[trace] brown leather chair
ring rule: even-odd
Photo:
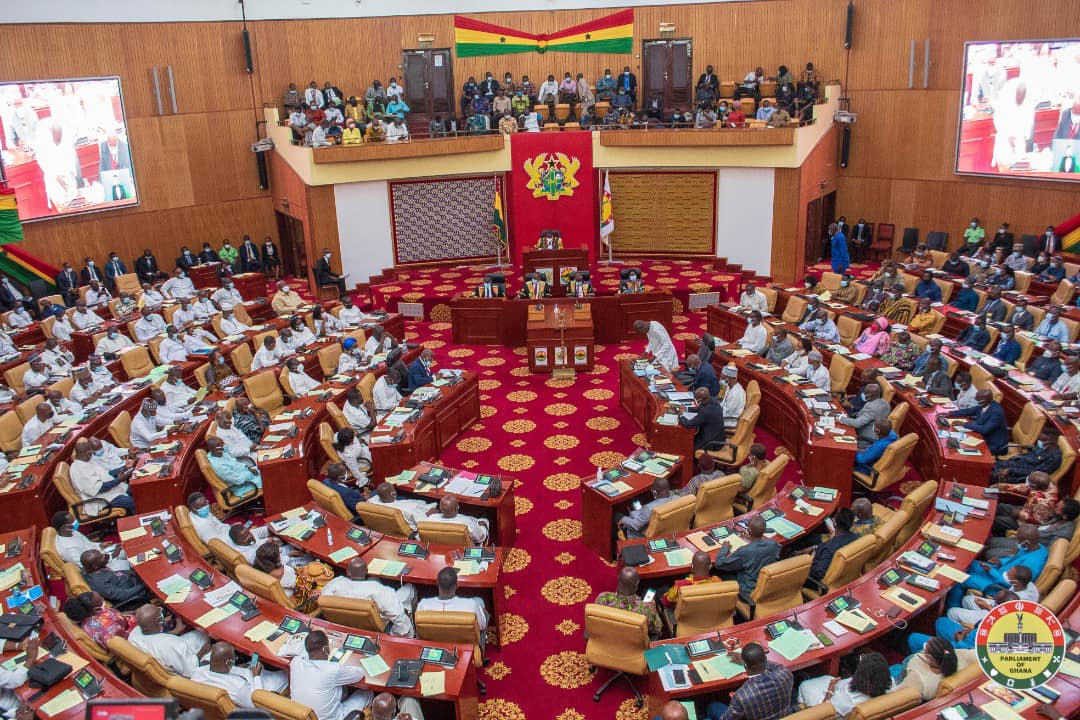
[[[1050,474],[1051,482],[1060,487],[1065,474],[1070,471],[1075,461],[1077,452],[1070,444],[1064,435],[1060,435],[1057,442],[1062,455],[1062,460],[1057,470]]]
[[[176,519],[178,529],[182,537],[199,553],[201,557],[206,558],[211,555],[210,549],[202,540],[196,531],[192,522],[190,512],[187,506],[183,505],[179,505],[174,508],[173,513]]]
[[[207,375],[209,368],[209,364],[203,364],[195,368],[194,374],[200,388],[205,388],[208,384],[208,379]]]
[[[1075,290],[1074,284],[1066,279],[1062,279],[1058,284],[1057,288],[1051,296],[1048,303],[1050,306],[1071,304]]]
[[[675,534],[689,529],[696,505],[696,498],[691,495],[679,497],[653,509],[644,532],[646,537],[657,537]]]
[[[127,511],[121,508],[112,506],[109,501],[102,498],[92,498],[85,500],[75,491],[70,478],[70,468],[68,463],[62,461],[57,464],[52,477],[54,485],[67,506],[69,511],[85,528],[102,523],[112,523],[117,519],[127,515]]]
[[[289,609],[295,609],[298,603],[286,593],[278,579],[271,575],[257,570],[247,564],[237,566],[235,570],[237,582],[246,590],[264,599]]]
[[[901,509],[894,512],[872,533],[878,540],[875,552],[867,560],[862,570],[865,574],[881,563],[899,547],[899,535],[909,519],[906,511]]]
[[[911,688],[904,688],[889,692],[879,697],[870,699],[856,705],[851,713],[847,716],[848,720],[885,720],[917,706],[922,703],[921,695],[917,689]]]
[[[901,400],[892,409],[888,415],[892,428],[898,432],[905,420],[911,405],[905,400]]]
[[[170,694],[178,700],[182,707],[189,709],[200,709],[207,720],[223,720],[236,709],[236,705],[226,691],[222,688],[193,681],[183,677],[174,675],[170,677],[166,686]]]
[[[380,504],[362,502],[357,504],[356,509],[357,514],[365,526],[373,531],[399,538],[409,538],[414,532],[407,522],[400,509]]]
[[[325,377],[329,377],[336,374],[337,365],[342,352],[342,348],[340,344],[335,343],[318,349],[316,355]]]
[[[259,500],[263,497],[263,490],[254,486],[241,486],[247,488],[247,492],[239,492],[237,488],[222,481],[210,464],[206,450],[199,449],[195,452],[197,464],[205,480],[210,487],[220,508],[228,515],[236,511],[241,507]]]
[[[625,679],[634,693],[638,709],[643,706],[643,699],[631,676],[642,676],[648,673],[648,666],[644,654],[650,644],[646,615],[595,604],[587,604],[585,608],[586,658],[591,666],[604,668],[616,672],[594,693],[594,701],[598,702],[602,694],[617,680]]]
[[[236,577],[236,567],[249,565],[245,557],[229,544],[219,538],[211,538],[207,544],[208,550],[213,561],[219,566],[231,577]]]
[[[61,575],[63,580],[67,597],[74,597],[91,591],[83,576],[79,567],[72,563],[64,562]]]
[[[169,680],[175,676],[165,669],[156,659],[140,650],[122,637],[114,636],[108,640],[107,648],[115,656],[123,669],[130,673],[131,686],[143,695],[150,697],[167,698],[172,697],[168,687]]]
[[[896,539],[897,547],[903,544],[915,534],[923,524],[927,510],[933,503],[938,491],[938,481],[926,480],[906,495],[900,509],[908,514],[907,520]]]
[[[36,415],[36,410],[37,406],[46,401],[42,395],[33,395],[18,403],[15,408],[15,412],[23,425]]]
[[[812,561],[810,555],[801,555],[792,557],[767,565],[761,569],[749,603],[740,598],[737,602],[736,610],[745,618],[766,617],[786,611],[803,603],[802,589],[808,577]]]
[[[366,631],[378,633],[387,633],[387,624],[382,618],[374,601],[369,599],[360,599],[348,597],[318,595],[317,606],[321,612],[323,618],[331,622]]]
[[[1039,601],[1042,605],[1056,614],[1061,613],[1069,602],[1075,597],[1077,589],[1077,582],[1072,579],[1062,579]]]
[[[242,382],[247,396],[254,405],[266,411],[272,418],[284,409],[284,398],[273,371],[266,371],[244,377]]]
[[[761,469],[753,486],[745,493],[738,494],[734,500],[733,504],[738,513],[742,514],[772,499],[775,495],[775,490],[778,479],[790,461],[790,456],[786,453],[779,453]]]
[[[56,546],[57,532],[50,526],[43,528],[40,549],[39,551],[44,565],[53,576],[58,577],[62,576],[64,562],[59,553]]]
[[[16,395],[21,396],[25,394],[25,385],[23,377],[30,366],[28,362],[14,366],[3,372],[5,383]]]
[[[846,393],[851,381],[854,371],[854,363],[846,358],[839,354],[834,354],[829,364],[830,386],[830,390],[834,395],[841,396]]]
[[[875,492],[883,490],[899,481],[906,473],[905,463],[919,440],[915,433],[910,433],[901,437],[886,448],[882,456],[871,468],[869,473],[854,472],[854,479],[868,489]]]
[[[803,298],[796,296],[791,296],[789,299],[784,311],[781,316],[782,323],[798,324],[802,318],[806,311],[807,303]]]
[[[122,292],[134,295],[141,294],[141,285],[137,273],[126,273],[128,274],[118,275],[114,279],[117,295]]]
[[[698,487],[694,512],[693,528],[698,528],[717,524],[733,517],[732,501],[741,488],[741,476],[737,474],[731,474],[704,482]]]
[[[141,378],[147,376],[153,369],[155,365],[146,347],[139,345],[127,348],[118,355],[122,366],[128,378]]]
[[[132,447],[130,439],[131,419],[129,412],[125,410],[118,413],[108,426],[108,432],[114,443],[121,448],[131,449]]]
[[[473,666],[479,668],[484,664],[483,653],[484,649],[481,643],[481,634],[475,613],[469,612],[439,611],[416,611],[414,621],[417,638],[436,642],[471,645],[473,649]],[[486,694],[486,687],[478,676],[477,683],[481,694]]]
[[[837,324],[841,344],[847,347],[851,347],[858,338],[862,331],[862,325],[860,321],[846,314],[843,314],[838,317]]]
[[[725,468],[734,468],[744,462],[754,441],[756,425],[760,416],[760,405],[755,406],[747,406],[738,420],[735,428],[727,441],[720,443],[715,447],[710,446],[705,448],[714,458],[718,464]]]
[[[836,716],[836,712],[832,703],[826,702],[783,717],[781,720],[835,720]]]
[[[803,590],[804,597],[809,600],[845,587],[859,578],[868,559],[877,553],[879,540],[873,534],[869,534],[847,544],[835,552],[825,574],[820,582],[807,578],[807,585]]]
[[[678,635],[683,636],[695,635],[731,627],[734,623],[734,615],[739,589],[738,582],[725,581],[687,585],[679,588],[674,611]]]
[[[1036,442],[1047,419],[1043,411],[1034,403],[1029,401],[1023,406],[1021,414],[1012,425],[1009,449],[1006,455],[1012,457],[1025,451]]]
[[[253,705],[268,712],[276,720],[318,720],[313,709],[273,692],[259,689],[252,691],[251,697]]]
[[[935,697],[942,697],[949,695],[979,678],[985,678],[984,674],[980,666],[977,662],[973,662],[951,675],[941,678]]]
[[[1065,566],[1065,559],[1069,544],[1069,541],[1063,538],[1059,538],[1051,544],[1046,562],[1042,571],[1034,581],[1041,597],[1046,595],[1057,582]]]
[[[431,543],[461,547],[468,547],[473,545],[468,526],[463,523],[453,523],[426,521],[419,521],[417,525],[417,534],[421,541]]]
[[[22,445],[21,435],[24,423],[15,411],[7,411],[0,415],[0,450],[7,453],[16,453],[21,449]]]
[[[373,403],[373,388],[377,379],[374,373],[366,373],[358,382],[357,387],[365,403]]]
[[[253,355],[249,346],[245,343],[240,343],[229,355],[229,362],[235,370],[238,375],[243,376],[247,375],[251,373],[251,366],[253,359]]]
[[[325,406],[333,424],[335,431],[350,427],[350,425],[341,408],[333,402],[328,402]]]
[[[278,383],[286,395],[290,398],[294,399],[298,397],[298,395],[289,382],[290,373],[287,367],[280,370],[277,377]]]
[[[760,386],[757,380],[751,380],[746,384],[745,393],[745,398],[744,413],[746,408],[759,405],[760,403],[761,395]]]
[[[313,501],[321,508],[327,512],[331,513],[348,522],[354,520],[355,514],[348,509],[341,497],[336,491],[315,479],[308,479],[307,486]]]

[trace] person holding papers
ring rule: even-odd
[[[747,310],[756,311],[763,314],[768,312],[768,303],[767,299],[763,293],[757,291],[756,284],[753,280],[749,280],[746,284],[745,289],[740,295],[739,300],[739,305]]]
[[[698,355],[689,355],[686,360],[687,367],[692,378],[688,384],[690,390],[695,390],[699,388],[703,388],[708,390],[711,396],[717,396],[720,390],[719,380],[714,369],[710,363],[703,363],[701,359]]]
[[[767,528],[764,519],[756,514],[748,523],[748,532],[749,542],[732,552],[731,542],[726,540],[721,544],[718,555],[713,564],[713,568],[723,579],[733,579],[738,582],[740,599],[750,603],[750,596],[755,588],[759,572],[765,566],[779,559],[780,545],[776,540],[763,538]]]
[[[667,330],[662,324],[656,321],[645,321],[639,320],[634,322],[633,329],[639,334],[648,336],[648,343],[644,351],[646,355],[652,355],[667,371],[674,371],[679,365],[678,356]]]
[[[815,339],[821,342],[832,344],[840,343],[840,338],[837,326],[825,309],[819,309],[810,320],[799,326],[801,330],[812,333]]]
[[[755,309],[748,316],[748,323],[743,335],[737,342],[740,347],[756,354],[761,354],[765,349],[768,342],[768,332],[762,323],[762,316],[761,312]],[[786,330],[784,335],[786,338]]]
[[[947,413],[946,417],[959,417],[970,418],[969,422],[961,426],[961,430],[977,433],[982,436],[992,454],[997,455],[1003,454],[1007,448],[1009,437],[1009,428],[1003,408],[994,398],[991,389],[981,389],[976,392],[975,397],[977,403],[974,407],[963,409],[957,409]]]
[[[875,438],[872,443],[856,454],[854,471],[861,473],[868,474],[872,473],[871,466],[881,458],[886,448],[898,439],[897,433],[893,430],[891,421],[887,417],[877,420],[873,423]]]
[[[336,373],[340,375],[346,375],[354,373],[365,368],[368,364],[368,360],[355,338],[347,337],[342,343],[343,352],[339,358]]]
[[[128,635],[128,641],[137,648],[153,657],[169,671],[186,678],[191,678],[203,657],[209,652],[210,644],[208,637],[200,630],[188,630],[181,618],[176,618],[175,628],[169,633],[164,630],[166,611],[162,608],[149,603],[140,607],[136,612],[137,627]]]
[[[398,499],[396,488],[388,482],[382,482],[375,489],[375,494],[366,501],[378,505],[382,505],[395,508],[401,511],[406,523],[415,531],[417,522],[423,520],[437,512],[438,508],[435,504],[416,499]]]
[[[357,487],[366,487],[368,482],[367,472],[371,469],[371,457],[368,445],[360,439],[350,426],[337,431],[333,439],[333,446],[339,457],[354,479]],[[355,503],[348,507],[353,508]]]
[[[967,589],[974,589],[985,595],[993,594],[1002,589],[1012,589],[1012,581],[1006,576],[1011,568],[1020,565],[1026,566],[1035,578],[1042,572],[1048,557],[1048,550],[1040,542],[1038,527],[1032,524],[1021,524],[1016,535],[1017,549],[1014,554],[1002,557],[995,561],[985,560],[973,562],[967,569],[968,577],[964,582],[953,587],[947,595],[947,606],[952,607],[959,607]]]
[[[831,388],[831,378],[828,369],[823,366],[820,352],[813,350],[807,353],[806,359],[807,363],[805,369],[801,374],[818,388],[828,394]]]
[[[483,518],[477,518],[459,513],[459,501],[454,495],[446,495],[439,501],[439,511],[426,519],[432,522],[463,524],[467,526],[470,538],[475,546],[481,546],[487,543],[489,536],[489,530],[488,521]],[[657,485],[654,480],[654,492]]]
[[[304,369],[303,365],[297,357],[291,357],[286,361],[287,375],[289,385],[297,397],[304,395],[318,387],[320,383],[309,376]]]
[[[855,428],[857,433],[857,445],[860,450],[865,449],[877,439],[874,423],[878,420],[888,418],[890,411],[890,406],[881,396],[881,387],[876,382],[865,385],[862,391],[866,401],[853,417],[840,417],[839,423]]]
[[[694,441],[695,451],[701,450],[714,443],[722,443],[726,438],[726,433],[723,408],[719,402],[714,400],[708,389],[698,388],[694,393],[694,398],[698,406],[695,411],[682,414],[677,422],[683,427],[696,429]]]
[[[222,481],[227,484],[239,488],[245,485],[253,485],[258,488],[262,489],[262,481],[260,471],[255,465],[242,462],[230,454],[225,452],[225,443],[219,437],[211,436],[206,439],[205,446],[210,466]]]
[[[414,628],[410,614],[416,603],[416,588],[412,584],[402,583],[398,588],[391,588],[374,578],[369,578],[367,561],[359,557],[355,557],[348,564],[345,575],[334,578],[321,589],[321,596],[373,600],[383,621],[389,626],[391,635],[402,637],[414,637]]]
[[[288,688],[288,676],[282,671],[264,669],[260,661],[247,668],[236,667],[236,655],[234,647],[226,642],[219,642],[212,645],[209,664],[200,666],[193,672],[191,679],[196,682],[223,689],[238,708],[253,709],[254,705],[251,699],[252,690],[265,690],[277,693],[284,693]]]
[[[846,718],[858,704],[883,695],[893,688],[893,680],[888,662],[882,654],[877,652],[866,652],[857,656],[855,670],[850,677],[842,678],[826,675],[803,681],[799,686],[797,693],[798,701],[804,707],[813,707],[827,702],[833,705],[836,715]]]
[[[461,597],[457,595],[458,585],[457,577],[458,571],[453,567],[444,567],[437,575],[438,594],[434,597],[430,597],[420,600],[416,607],[417,611],[431,611],[472,612],[476,615],[481,635],[480,647],[484,647],[487,642],[487,632],[489,616],[482,599],[475,597]]]

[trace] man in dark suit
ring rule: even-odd
[[[850,225],[846,221],[846,216],[841,215],[836,222],[837,227],[839,232],[844,234],[845,238],[850,236]]]
[[[712,65],[708,65],[704,73],[699,76],[696,87],[699,91],[707,89],[711,91],[711,95],[714,100],[719,96],[719,77],[714,73]]]
[[[408,387],[410,392],[420,387],[430,384],[434,379],[434,375],[430,372],[429,367],[433,363],[434,353],[431,349],[425,349],[417,360],[408,366]]]
[[[489,72],[479,86],[481,95],[486,95],[490,99],[494,98],[500,88],[498,81]]]
[[[150,249],[145,249],[144,254],[135,261],[135,271],[142,283],[149,283],[153,284],[159,277],[164,277],[164,273],[161,272],[155,257]]]
[[[64,261],[61,272],[55,277],[55,283],[58,291],[63,298],[66,306],[73,307],[75,301],[78,297],[78,288],[80,285],[78,275],[71,267],[70,263]]]
[[[106,284],[111,290],[115,291],[116,287],[115,277],[122,275],[127,274],[127,270],[126,266],[119,258],[115,252],[111,252],[107,263],[105,269]]]
[[[89,256],[84,259],[84,267],[80,272],[81,285],[88,285],[91,280],[103,281],[103,276],[101,271],[96,265],[95,261]]]
[[[130,152],[126,141],[122,140],[114,133],[109,133],[105,142],[99,144],[100,171],[130,170],[131,164]]]
[[[1005,414],[1001,404],[994,400],[991,389],[983,389],[976,392],[976,405],[970,408],[954,410],[948,413],[946,417],[960,417],[971,418],[970,422],[959,429],[977,433],[982,436],[991,452],[996,455],[1004,453],[1007,448],[1010,434]]]
[[[217,253],[209,243],[204,243],[202,251],[198,254],[199,261],[202,263],[220,262],[220,259]]]
[[[625,66],[622,74],[616,78],[616,88],[625,90],[628,95],[630,95],[632,105],[636,107],[637,101],[637,79],[635,74],[631,70],[629,66]]]
[[[685,415],[680,416],[679,421],[680,425],[687,428],[696,429],[694,444],[695,451],[703,449],[710,444],[723,442],[726,438],[726,433],[722,405],[713,399],[709,390],[700,386],[693,394],[698,406],[692,418]]]
[[[176,260],[176,267],[183,269],[186,273],[192,266],[199,264],[199,259],[187,246],[183,246],[180,254]]]
[[[1053,226],[1048,226],[1043,236],[1038,239],[1037,244],[1038,251],[1045,252],[1048,256],[1052,256],[1061,252],[1061,246],[1060,239],[1057,237]]]
[[[505,285],[491,281],[485,277],[485,281],[474,289],[474,296],[480,298],[498,298],[505,297]]]
[[[6,312],[11,310],[22,302],[22,293],[13,285],[8,277],[5,275],[0,277],[0,309]]]
[[[314,271],[316,282],[318,287],[333,285],[338,287],[340,295],[346,295],[345,278],[347,275],[339,275],[333,272],[331,266],[330,262],[332,255],[329,249],[324,248],[323,253],[317,262]]]
[[[1072,96],[1072,106],[1068,109],[1062,110],[1059,123],[1055,132],[1054,139],[1080,139],[1080,90],[1074,90]]]
[[[856,248],[859,259],[862,259],[864,253],[872,241],[870,224],[866,222],[863,218],[860,218],[857,224],[852,228],[851,241]]]
[[[1007,308],[1001,298],[1001,286],[991,286],[988,290],[987,299],[979,314],[985,320],[991,322],[1002,322],[1004,321]]]
[[[973,324],[965,328],[955,340],[959,345],[968,347],[981,352],[985,352],[992,337],[986,327],[986,317],[981,315],[976,317]]]
[[[243,236],[244,241],[239,250],[239,256],[242,272],[256,272],[261,270],[260,254],[258,246],[256,246],[248,235]]]
[[[715,370],[710,362],[703,362],[698,354],[694,354],[686,357],[686,366],[693,376],[692,380],[688,385],[695,390],[703,388],[709,392],[710,397],[715,397],[719,392],[719,380]]]

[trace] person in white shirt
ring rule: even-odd
[[[129,450],[120,448],[110,442],[94,437],[89,438],[93,454],[96,461],[112,474],[116,474],[120,470],[128,466],[128,462]]]
[[[342,342],[343,352],[339,358],[336,373],[342,375],[355,373],[355,372],[366,369],[370,364],[370,360],[359,346],[355,338],[348,337]]]
[[[75,442],[74,458],[70,466],[70,477],[73,488],[84,501],[96,498],[106,499],[113,507],[123,508],[130,516],[136,513],[134,502],[128,490],[128,480],[132,473],[128,470],[121,470],[114,476],[94,458],[91,444],[87,438],[81,438]]]
[[[254,705],[251,699],[252,690],[265,690],[283,695],[288,687],[288,677],[285,672],[264,669],[261,661],[247,668],[236,667],[236,654],[233,646],[226,642],[217,642],[210,649],[209,664],[197,667],[191,676],[191,680],[207,685],[224,689],[236,706],[243,709],[253,709]]]
[[[35,444],[39,439],[56,425],[57,421],[52,406],[45,401],[36,406],[35,415],[24,424],[21,436],[22,447],[26,448]]]
[[[155,418],[157,425],[162,428],[166,428],[172,425],[176,425],[192,420],[192,408],[170,403],[168,397],[160,387],[153,387],[150,391],[150,397],[158,406]]]
[[[180,301],[180,305],[172,316],[172,325],[179,327],[183,327],[191,323],[196,322],[197,318],[195,313],[191,306],[191,298],[184,297]]]
[[[367,474],[371,468],[371,455],[368,445],[360,439],[350,426],[337,431],[333,439],[333,446],[339,457],[354,479],[358,488],[362,488],[368,486],[368,478]]]
[[[376,325],[370,329],[371,335],[367,338],[364,349],[365,353],[369,355],[373,355],[387,352],[397,345],[397,341],[393,336],[388,334],[381,325]]]
[[[392,123],[386,127],[386,142],[391,143],[408,142],[410,138],[408,128],[405,124],[401,115],[395,115]]]
[[[488,521],[483,518],[477,518],[459,513],[459,503],[456,497],[452,495],[444,495],[439,502],[439,512],[430,516],[427,520],[435,522],[462,524],[467,526],[470,538],[475,545],[486,545],[489,535]]]
[[[345,417],[354,431],[360,435],[367,435],[375,424],[373,419],[374,411],[367,406],[358,387],[352,387],[347,391],[345,404],[342,409]]]
[[[741,294],[739,300],[739,305],[748,310],[756,310],[761,313],[766,313],[768,310],[768,301],[764,294],[756,290],[756,284],[752,281],[748,281],[745,289]]]
[[[216,436],[224,442],[226,451],[235,458],[255,464],[256,460],[255,450],[258,444],[252,442],[241,430],[234,425],[231,413],[224,410],[220,410],[215,413],[215,420],[217,425]]]
[[[162,364],[182,363],[186,361],[187,357],[187,352],[183,344],[180,339],[178,329],[174,326],[168,326],[166,331],[167,337],[158,345],[158,353],[159,359]]]
[[[105,336],[100,339],[95,347],[95,351],[100,354],[106,354],[115,355],[124,349],[136,345],[133,341],[125,335],[121,333],[117,327],[110,327]]]
[[[72,324],[68,316],[66,314],[56,317],[51,327],[51,331],[54,337],[63,342],[70,341],[72,336],[76,329]]]
[[[294,316],[290,321],[290,327],[292,338],[294,348],[301,348],[312,344],[316,342],[316,336],[308,327],[300,316]]]
[[[647,336],[648,342],[644,353],[653,355],[666,370],[673,371],[679,367],[678,355],[667,331],[662,324],[656,321],[647,321],[637,320],[633,325],[635,332]]]
[[[309,376],[298,358],[293,357],[286,360],[287,376],[290,387],[297,397],[304,395],[309,392],[318,387],[320,383]]]
[[[337,314],[339,320],[346,325],[359,325],[365,315],[361,309],[354,306],[351,296],[347,295],[342,297],[342,305]]]
[[[395,99],[400,100],[404,97],[404,87],[398,84],[395,77],[391,77],[385,91],[388,102]]]
[[[381,482],[375,489],[375,493],[366,501],[374,504],[397,508],[402,514],[406,523],[415,531],[418,522],[437,512],[438,508],[435,504],[416,499],[398,499],[396,488],[388,482]]]
[[[136,338],[140,343],[146,343],[152,338],[165,333],[166,329],[166,323],[161,315],[153,312],[149,307],[143,307],[141,311],[141,319],[137,321],[134,327]]]
[[[328,660],[330,652],[328,638],[322,630],[312,630],[303,641],[307,657],[297,656],[290,663],[290,694],[293,701],[311,708],[319,720],[344,720],[350,713],[362,711],[371,704],[374,696],[369,689],[355,689],[348,697],[343,699],[343,690],[364,680],[365,672],[361,666],[348,663],[333,663]]]
[[[220,323],[221,331],[228,335],[240,335],[252,328],[238,319],[231,309],[223,311]]]
[[[117,384],[116,380],[107,367],[103,365],[101,356],[97,353],[88,357],[88,368],[95,388],[99,390],[105,390],[113,388]]]
[[[70,399],[76,402],[86,404],[97,399],[101,392],[93,386],[92,379],[88,370],[84,367],[80,367],[75,370],[74,379],[75,381],[70,392]]]
[[[280,360],[296,354],[300,347],[290,327],[284,327],[279,332],[279,336],[277,340],[277,351]]]
[[[52,389],[45,392],[45,398],[52,407],[55,415],[60,421],[65,417],[77,417],[81,418],[83,414],[83,407],[78,403],[66,398],[60,390]]]
[[[481,598],[473,597],[457,597],[458,584],[457,579],[457,570],[452,567],[444,567],[437,575],[438,596],[421,599],[417,605],[416,611],[435,611],[472,612],[476,615],[481,635],[481,646],[486,645],[486,641],[488,622],[488,613]]]
[[[831,388],[831,380],[829,372],[822,364],[822,357],[819,351],[814,350],[807,353],[807,366],[805,370],[802,374],[816,386],[827,393],[829,393]]]
[[[179,338],[186,352],[190,354],[202,352],[207,353],[217,345],[218,339],[213,335],[193,324],[190,324],[184,328],[180,338]]]
[[[208,289],[201,289],[198,293],[197,299],[195,299],[191,306],[197,321],[204,321],[209,319],[217,313],[218,309],[210,299],[210,294]]]
[[[87,305],[92,308],[106,306],[112,299],[111,293],[97,281],[90,281],[90,285],[85,295],[85,300]]]
[[[103,322],[102,318],[95,313],[89,310],[83,300],[76,301],[75,310],[70,317],[72,325],[79,330],[84,330],[90,328],[96,327]]]
[[[281,353],[278,348],[278,344],[274,336],[268,335],[263,340],[262,346],[257,351],[252,361],[251,368],[253,372],[259,370],[270,368],[275,368],[279,366]]]
[[[728,364],[722,369],[720,381],[727,388],[724,394],[722,403],[725,427],[734,429],[745,407],[746,401],[746,394],[744,389],[737,381],[738,371],[736,365]]]
[[[768,332],[762,323],[762,316],[760,311],[754,310],[748,315],[748,324],[743,335],[737,342],[739,346],[756,354],[761,354],[765,348],[768,342]]]
[[[321,338],[326,336],[331,333],[338,333],[343,329],[344,325],[337,317],[325,311],[321,305],[316,305],[312,310],[312,317],[315,335]]]
[[[165,296],[156,288],[147,283],[143,283],[141,287],[142,293],[137,302],[139,308],[147,308],[156,309],[165,303]]]
[[[198,537],[206,544],[212,539],[218,539],[231,545],[230,530],[232,526],[220,520],[211,513],[210,505],[205,496],[200,492],[195,492],[187,497],[187,505],[190,512],[191,523]],[[266,525],[249,527],[252,536],[259,542],[263,542],[269,539],[269,530]]]
[[[385,374],[377,379],[373,387],[373,399],[376,411],[383,414],[391,411],[399,405],[403,398],[398,388],[402,380],[396,367],[389,367]]]
[[[194,400],[196,394],[195,390],[183,382],[181,367],[173,365],[167,372],[166,381],[162,384],[161,388],[166,397],[168,402],[172,407],[181,408],[190,405]]]
[[[540,85],[537,96],[537,102],[541,104],[557,102],[558,96],[558,84],[553,75],[549,75],[547,80]]]
[[[55,547],[62,560],[81,567],[81,555],[88,550],[100,550],[108,559],[108,568],[116,572],[131,570],[131,565],[119,544],[111,545],[95,543],[78,531],[79,524],[76,518],[69,512],[61,509],[52,515],[50,524],[56,532]]]
[[[198,667],[200,660],[208,653],[210,645],[208,637],[200,630],[188,630],[181,618],[176,618],[175,629],[171,632],[164,631],[165,609],[154,605],[147,604],[140,607],[136,612],[137,627],[129,634],[128,641],[137,648],[152,656],[168,670],[183,677],[190,679]]]
[[[414,630],[410,614],[416,603],[416,588],[407,582],[394,589],[386,586],[376,579],[369,579],[367,562],[359,557],[355,557],[349,562],[344,576],[338,577],[326,584],[321,591],[322,596],[372,600],[376,605],[382,618],[390,627],[391,634],[403,637],[413,637]]]
[[[832,703],[836,716],[846,719],[852,712],[856,705],[886,694],[893,686],[889,665],[884,656],[876,652],[867,652],[858,656],[857,665],[851,677],[841,678],[825,675],[805,680],[799,684],[797,694],[799,702],[811,707],[827,702]]]
[[[40,355],[41,358],[51,373],[58,374],[66,374],[70,372],[74,365],[75,359],[73,353],[65,350],[59,345],[59,341],[54,337],[52,338],[46,338],[44,348]]]
[[[324,121],[323,123],[314,125],[310,139],[310,147],[329,147],[333,143],[327,139],[327,130],[329,127],[329,121]]]
[[[30,366],[25,372],[23,376],[23,382],[27,395],[39,392],[43,392],[44,388],[50,383],[50,377],[48,369],[45,364],[40,355],[36,355],[28,361]]]
[[[1060,375],[1052,382],[1051,389],[1062,399],[1074,399],[1080,391],[1080,357],[1072,355],[1063,356],[1064,368]]]
[[[175,268],[173,277],[163,283],[162,288],[162,292],[168,297],[173,299],[190,298],[196,294],[196,290],[193,283],[182,268]]]
[[[305,91],[304,98],[307,105],[313,108],[321,108],[325,107],[325,100],[322,91],[317,88],[316,84],[313,80],[309,87]]]
[[[222,311],[234,309],[236,305],[243,303],[243,299],[232,280],[227,278],[223,283],[222,287],[214,292],[212,296],[212,300]]]
[[[130,442],[133,447],[144,450],[157,443],[166,439],[167,434],[163,428],[163,424],[159,425],[157,418],[158,408],[158,403],[151,399],[147,399],[142,402],[140,412],[131,420],[130,433]]]
[[[6,323],[8,327],[18,329],[28,327],[33,324],[33,319],[24,306],[20,304],[15,307],[9,314]]]
[[[957,371],[954,380],[954,386],[956,394],[956,404],[958,409],[965,409],[973,407],[978,404],[975,398],[977,390],[973,385],[970,373],[963,371]]]

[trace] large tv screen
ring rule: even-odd
[[[972,42],[965,45],[964,78],[957,146],[956,173],[1030,179],[1080,181],[1080,38],[1063,40],[1008,42]]]
[[[139,203],[122,99],[119,77],[0,83],[0,160],[8,185],[15,190],[20,217],[24,222],[132,206]]]

